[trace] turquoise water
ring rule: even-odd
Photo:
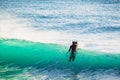
[[[0,71],[0,79],[12,79],[10,80],[16,79],[21,80],[32,79],[36,76],[32,74],[34,73],[32,72],[37,71],[37,74],[35,75],[39,75],[43,72],[45,73],[46,71],[51,72],[49,71],[55,70],[54,76],[55,74],[56,76],[56,70],[60,70],[59,71],[58,73],[64,75],[64,76],[61,76],[65,79],[67,79],[71,76],[68,77],[66,73],[75,73],[73,74],[82,73],[84,70],[88,72],[90,71],[94,71],[92,73],[98,70],[104,70],[102,71],[113,70],[117,70],[119,73],[120,65],[120,54],[113,54],[101,52],[94,51],[90,51],[82,49],[78,50],[75,61],[73,62],[69,62],[69,53],[66,53],[68,49],[68,47],[62,45],[56,44],[46,43],[34,42],[22,40],[12,39],[3,39],[5,40],[0,40]],[[48,80],[54,78],[48,77],[47,76]],[[63,72],[67,72],[65,73],[60,73],[60,71]],[[42,75],[40,78],[41,78],[40,80],[42,79]],[[42,80],[47,80],[46,78]],[[64,77],[65,75],[67,77]],[[59,76],[58,78],[60,79]]]

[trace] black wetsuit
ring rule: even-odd
[[[76,52],[77,45],[71,45],[69,49],[70,52],[71,50],[71,54],[69,60],[70,62],[71,60],[74,61],[75,60]]]

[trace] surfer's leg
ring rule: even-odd
[[[73,57],[72,61],[76,60],[75,59],[75,55],[73,55]]]
[[[75,52],[73,55],[72,61],[76,60],[75,59]]]

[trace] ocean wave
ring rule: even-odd
[[[82,49],[77,52],[77,56],[75,62],[71,63],[68,61],[69,57],[69,54],[66,54],[66,53],[68,49],[66,46],[62,46],[62,45],[48,43],[48,44],[33,42],[21,40],[13,39],[7,39],[3,40],[0,40],[0,57],[1,65],[7,63],[7,64],[11,64],[11,63],[16,66],[23,67],[29,67],[42,68],[48,66],[52,67],[51,68],[66,69],[72,69],[78,71],[82,69],[112,69],[116,68],[119,69],[120,63],[120,55],[118,54],[112,54],[100,52],[92,51],[90,51]],[[70,67],[67,67],[71,65],[74,65]]]

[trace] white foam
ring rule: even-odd
[[[64,38],[64,37],[67,38],[67,36],[65,37],[64,34],[57,31],[52,31],[54,30],[49,31],[49,30],[46,31],[38,30],[32,27],[30,23],[26,24],[27,23],[22,23],[26,21],[24,19],[20,19],[15,17],[10,17],[12,16],[8,15],[4,18],[2,18],[3,16],[2,14],[0,21],[0,37],[5,38],[9,38],[22,39],[34,41],[47,42],[51,43],[52,42],[56,42],[56,40]]]
[[[120,40],[118,36],[114,36],[116,35],[120,35],[116,33],[114,34],[107,33],[101,34],[103,33],[99,34],[78,34],[68,33],[63,31],[59,31],[51,30],[52,31],[46,30],[39,30],[33,27],[32,26],[27,20],[11,16],[11,15],[6,14],[2,15],[4,14],[0,15],[0,37],[3,38],[7,38],[11,39],[12,38],[17,39],[21,39],[33,41],[37,42],[52,43],[56,43],[65,45],[69,46],[73,40],[77,40],[79,44],[80,48],[82,48],[92,50],[107,52],[119,53],[120,51]],[[107,37],[109,38],[111,39],[107,39]]]

